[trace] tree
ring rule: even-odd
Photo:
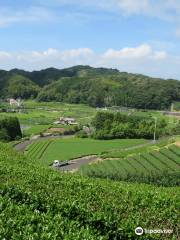
[[[21,138],[22,136],[22,134],[19,121],[16,117],[10,117],[2,119],[0,121],[0,129],[1,133],[0,131],[1,136],[0,139],[3,140],[14,140],[18,138]]]

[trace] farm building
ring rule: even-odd
[[[70,118],[66,117],[68,118],[61,117],[59,120],[54,122],[54,124],[58,124],[69,125],[77,125],[78,124],[74,118]]]
[[[21,99],[16,99],[18,100],[11,98],[13,99],[9,99],[9,103],[11,107],[12,106],[21,107],[22,103]]]
[[[64,134],[65,130],[64,128],[50,128],[50,130],[49,128],[47,132],[52,134],[56,134],[56,133],[60,134]]]

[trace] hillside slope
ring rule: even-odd
[[[0,94],[1,98],[13,97],[14,98],[21,98],[26,99],[31,98],[35,98],[40,90],[39,86],[27,77],[16,73],[7,72],[3,71],[0,71]]]
[[[173,234],[164,234],[142,235],[141,239],[178,239],[178,207],[177,205],[180,193],[178,188],[161,188],[145,185],[118,183],[106,180],[99,180],[87,178],[78,175],[64,174],[42,167],[35,162],[19,154],[4,144],[0,144],[0,226],[0,239],[40,239],[53,240],[57,239],[76,240],[80,240],[84,239],[91,240],[98,240],[102,239],[106,240],[117,239],[140,239],[134,234],[134,229],[138,226],[148,229],[169,229],[173,230]]]
[[[13,79],[18,75],[31,82],[31,86],[28,86],[31,97],[36,97],[38,91],[40,91],[38,98],[39,101],[60,101],[72,103],[85,103],[95,107],[111,106],[118,105],[130,107],[149,109],[168,109],[173,101],[180,101],[180,81],[174,80],[165,80],[157,78],[152,78],[138,74],[132,74],[124,72],[120,72],[116,69],[94,68],[87,66],[76,66],[74,67],[60,70],[53,68],[51,68],[39,71],[28,72],[22,70],[14,69],[8,72],[4,71],[0,71],[0,94],[5,97],[10,96],[14,96],[14,92],[7,91],[7,83],[8,81],[10,89],[14,81]],[[20,94],[25,98],[29,98],[29,94],[24,94]],[[36,85],[36,92],[34,92],[34,88]],[[24,85],[23,81],[20,85]],[[40,87],[41,91],[37,88]]]

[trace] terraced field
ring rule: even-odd
[[[48,140],[46,141],[42,141],[36,142],[30,145],[27,149],[26,154],[33,159],[40,159],[43,155],[47,149],[48,147],[52,142],[52,140]]]
[[[95,164],[84,166],[80,169],[81,173],[90,176],[113,179],[118,180],[130,180],[148,182],[149,178],[154,181],[156,177],[158,178],[163,177],[167,177],[167,181],[169,176],[176,176],[175,179],[180,173],[180,147],[174,144],[173,144],[168,147],[164,147],[159,150],[155,150],[148,153],[137,154],[130,156],[126,158],[110,160],[106,160],[98,162]]]
[[[90,138],[84,139],[71,137],[69,138],[57,139],[38,142],[36,142],[30,145],[26,150],[26,154],[32,158],[37,159],[41,159],[41,163],[42,163],[47,166],[51,164],[55,159],[59,160],[64,161],[84,156],[101,154],[102,152],[107,151],[114,149],[120,150],[133,147],[138,145],[140,146],[145,144],[149,144],[149,141],[142,139],[132,139],[110,140],[100,140],[88,139]]]

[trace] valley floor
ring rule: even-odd
[[[163,138],[153,144],[152,140],[134,139],[98,140],[87,138],[79,138],[74,136],[49,136],[32,140],[35,135],[40,135],[50,127],[57,127],[53,122],[61,117],[74,117],[80,125],[89,125],[97,109],[82,105],[58,103],[39,103],[29,100],[26,104],[28,111],[20,113],[0,113],[0,117],[9,116],[17,116],[24,127],[23,133],[28,139],[22,142],[16,142],[9,144],[0,143],[0,239],[7,240],[97,240],[135,240],[140,239],[147,240],[176,240],[179,236],[179,208],[180,190],[179,186],[180,172],[180,153],[179,136]],[[166,119],[169,129],[176,127],[177,119],[167,117],[156,111],[138,111],[136,112],[125,112],[126,115],[131,114],[135,116],[145,116],[149,118]],[[171,230],[171,233],[163,234],[144,234],[140,237],[135,234],[135,229],[139,226],[147,230]],[[62,171],[52,168],[52,164],[55,159],[62,163],[68,161],[68,165],[61,167]],[[64,130],[71,130],[70,126],[64,126]]]

